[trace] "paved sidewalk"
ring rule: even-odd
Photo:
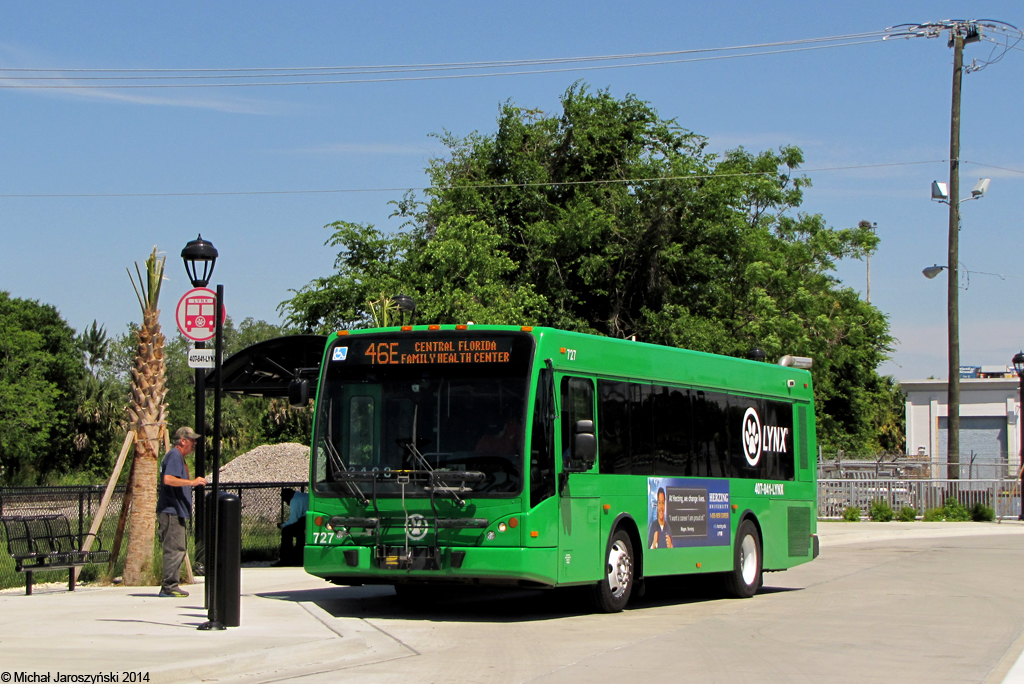
[[[0,683],[7,672],[48,673],[55,682],[57,672],[71,676],[113,672],[123,682],[122,672],[149,672],[151,684],[216,680],[220,682],[252,681],[269,682],[417,655],[417,651],[360,616],[358,611],[332,615],[319,606],[337,602],[339,589],[296,568],[243,568],[242,626],[219,632],[196,631],[196,627],[206,621],[202,583],[187,587],[192,595],[183,599],[159,598],[156,587],[107,587],[81,586],[72,594],[62,585],[39,585],[32,596],[5,592],[0,595]],[[1024,535],[1024,523],[999,524],[959,523],[819,523],[823,554],[831,547],[924,537]],[[398,601],[380,587],[345,588],[345,600],[354,604],[372,599],[378,608]],[[1016,659],[1015,653],[1005,666],[1004,673]]]

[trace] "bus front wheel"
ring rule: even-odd
[[[613,534],[609,541],[606,554],[605,577],[597,583],[594,589],[594,598],[597,609],[602,612],[611,613],[622,611],[628,602],[633,588],[635,566],[632,545],[627,533],[620,529]]]
[[[734,569],[725,576],[725,586],[729,595],[738,598],[749,598],[753,596],[761,585],[762,572],[761,543],[760,536],[754,523],[749,520],[745,520],[740,523],[737,531],[734,552]]]

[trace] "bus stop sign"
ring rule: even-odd
[[[206,288],[194,288],[183,295],[177,304],[176,313],[176,320],[179,331],[187,338],[196,341],[206,341],[212,339],[216,333],[215,313],[216,293]],[[222,310],[222,321],[226,319],[226,310]]]

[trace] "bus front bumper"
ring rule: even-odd
[[[380,553],[373,546],[324,546],[306,545],[304,552],[304,567],[310,574],[340,583],[399,583],[411,581],[433,581],[453,583],[512,584],[526,584],[552,586],[556,584],[556,548],[486,547],[410,547],[410,554],[406,555],[404,547],[390,547]]]

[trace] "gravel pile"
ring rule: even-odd
[[[220,482],[225,483],[280,482],[306,482],[309,476],[309,448],[299,443],[284,443],[260,446],[235,458],[220,469]],[[208,480],[213,476],[207,476]]]

